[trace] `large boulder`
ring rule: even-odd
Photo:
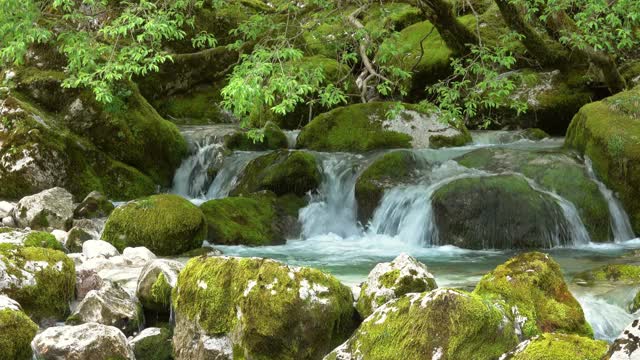
[[[271,191],[279,196],[293,194],[300,197],[305,196],[307,192],[314,190],[318,187],[321,181],[321,175],[317,165],[315,157],[310,153],[299,151],[294,151],[280,150],[257,158],[251,161],[244,169],[235,188],[231,191],[231,195],[247,195],[251,193],[263,190]]]
[[[555,332],[570,333],[589,337],[593,337],[593,331],[586,320],[581,306],[569,290],[558,264],[548,255],[537,252],[528,252],[514,257],[484,276],[476,286],[474,293],[492,301],[505,304],[505,309],[518,322],[519,332],[525,339],[546,332]]]
[[[358,176],[355,186],[355,195],[357,206],[358,219],[361,223],[366,225],[373,215],[380,203],[386,190],[393,188],[404,183],[409,183],[416,178],[418,166],[420,162],[412,152],[400,150],[391,152],[375,160],[363,173]]]
[[[165,328],[146,328],[130,341],[129,343],[134,353],[136,360],[173,360],[173,349],[171,339],[171,331]]]
[[[225,147],[230,150],[251,151],[261,151],[283,149],[288,149],[288,141],[284,132],[276,125],[272,123],[267,123],[262,130],[261,134],[263,138],[258,140],[250,137],[248,131],[238,131],[228,136],[225,140]]]
[[[440,359],[496,359],[503,353],[514,347],[518,342],[515,324],[505,316],[503,310],[477,295],[458,290],[442,288],[430,292],[412,293],[391,301],[380,307],[366,319],[350,339],[324,358],[326,360],[378,359],[421,359],[425,358]]]
[[[597,340],[569,334],[549,333],[545,333],[525,341],[520,344],[513,350],[501,356],[499,360],[545,360],[549,359],[558,360],[601,360],[607,351],[608,345],[605,341]]]
[[[61,359],[72,360],[134,360],[135,356],[127,343],[127,339],[121,331],[114,327],[95,323],[89,323],[76,326],[67,326],[51,327],[36,336],[32,343],[36,359],[55,360]]]
[[[553,197],[533,189],[525,179],[514,175],[463,178],[449,182],[437,190],[432,197],[433,214],[438,231],[438,244],[449,244],[468,249],[506,249],[552,247],[567,244],[572,240],[562,209]]]
[[[637,139],[640,135],[640,115],[638,111],[640,95],[640,86],[631,90],[620,93],[601,101],[592,103],[583,107],[574,118],[567,133],[566,146],[576,149],[591,159],[596,173],[609,188],[616,192],[630,217],[633,228],[636,233],[640,233],[640,188],[636,185],[640,183],[640,144]]]
[[[591,178],[583,160],[576,157],[573,152],[558,150],[535,151],[499,148],[485,148],[473,151],[456,159],[461,165],[493,173],[512,172],[520,173],[533,180],[542,188],[548,191],[552,191],[569,201],[574,205],[593,241],[600,242],[606,242],[612,238],[611,229],[611,220],[608,205],[598,186]]]
[[[105,325],[113,326],[119,329],[126,335],[131,335],[139,330],[143,323],[143,315],[141,306],[136,299],[135,299],[118,285],[107,280],[99,290],[92,290],[88,292],[84,298],[77,306],[72,314],[66,321],[67,324],[74,325],[93,322]]]
[[[38,326],[23,312],[20,306],[17,302],[6,296],[0,294],[0,329],[4,329],[0,333],[0,353],[5,359],[22,360],[32,360],[32,355],[31,342],[38,330]]]
[[[69,314],[69,303],[74,299],[75,283],[75,269],[74,262],[61,251],[37,247],[25,247],[6,244],[1,244],[0,249],[0,294],[4,294],[14,299],[20,303],[27,314],[34,320],[39,321],[45,319],[63,319]]]
[[[144,246],[157,255],[162,256],[176,255],[200,247],[205,239],[207,229],[205,219],[200,209],[180,196],[174,195],[157,195],[131,202],[115,209],[107,221],[102,235],[102,239],[112,244],[120,251],[127,247]]]
[[[179,276],[177,285],[173,291],[172,298],[176,319],[176,324],[173,341],[177,360],[190,359],[232,359],[237,358],[302,359],[317,359],[345,340],[354,328],[354,317],[353,298],[350,289],[331,276],[314,269],[288,266],[274,260],[254,258],[237,258],[220,256],[192,258]]]
[[[405,108],[392,118],[388,118],[387,114],[392,111],[395,103],[382,103],[357,104],[338,108],[318,116],[304,127],[298,138],[296,147],[320,151],[366,152],[372,150],[396,148],[436,148],[448,146],[461,146],[471,141],[471,137],[467,130],[461,125],[459,130],[453,126],[444,124],[438,120],[437,116],[425,114],[412,105],[404,104]]]
[[[606,355],[601,360],[634,360],[640,358],[640,320],[636,319],[624,329],[618,338],[614,341]]]
[[[14,216],[19,227],[29,227],[33,229],[46,229],[51,228],[64,230],[68,228],[73,218],[74,207],[72,194],[60,187],[56,187],[33,195],[22,198],[18,203],[14,211]]]
[[[421,293],[435,289],[437,286],[434,276],[429,272],[426,266],[407,254],[402,253],[391,262],[377,264],[369,274],[366,281],[360,285],[360,295],[357,302],[356,307],[362,318],[365,318],[372,314],[375,310],[389,301],[400,297],[408,293]]]
[[[208,227],[208,240],[212,243],[226,245],[239,245],[256,246],[282,244],[286,242],[287,235],[291,235],[292,227],[297,221],[297,210],[302,206],[304,202],[292,197],[277,199],[273,193],[267,192],[261,192],[245,196],[211,200],[202,204],[201,208],[205,215]],[[288,205],[294,205],[291,209]]]
[[[169,313],[171,304],[171,292],[176,285],[179,273],[184,268],[184,264],[177,261],[165,259],[156,259],[146,265],[142,270],[138,279],[136,293],[137,298],[139,299],[145,310],[151,310],[160,313]]]

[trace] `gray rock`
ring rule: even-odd
[[[162,313],[168,313],[170,309],[170,295],[169,290],[175,287],[179,273],[184,268],[184,264],[177,261],[171,260],[158,259],[149,263],[142,269],[137,284],[136,295],[141,302],[145,309],[151,310]],[[161,275],[163,279],[159,279]]]
[[[15,204],[5,201],[0,201],[0,218],[3,218],[8,216],[12,213],[14,208],[15,208]]]
[[[98,257],[109,258],[120,255],[118,251],[114,246],[107,242],[102,240],[86,240],[82,245],[82,252],[86,259],[90,259]]]
[[[134,264],[143,266],[152,261],[157,258],[150,250],[145,247],[139,247],[131,248],[133,247],[128,247],[123,250],[122,256],[127,260]]]
[[[83,245],[86,241],[98,238],[93,233],[89,232],[84,229],[80,227],[75,226],[69,231],[65,241],[65,246],[69,251],[73,252],[77,252],[82,251]]]
[[[4,226],[13,228],[17,226],[16,222],[15,221],[12,216],[8,216],[1,219],[2,225]]]
[[[76,300],[83,300],[88,293],[93,290],[98,290],[102,288],[105,284],[105,283],[95,270],[83,269],[76,271]]]
[[[94,191],[87,195],[83,201],[77,206],[74,212],[74,216],[77,218],[88,218],[86,219],[96,218],[107,217],[115,208],[113,204],[109,201],[107,197],[102,194],[98,192]]]
[[[136,360],[169,360],[173,359],[173,349],[171,339],[171,334],[169,330],[164,328],[146,328],[130,341],[130,345],[136,357]]]
[[[33,229],[67,229],[72,220],[74,207],[72,194],[60,187],[56,187],[21,199],[14,210],[13,216],[17,222],[18,226],[24,228],[29,227]]]

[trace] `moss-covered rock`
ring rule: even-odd
[[[15,301],[3,295],[0,295],[0,331],[0,353],[5,359],[20,360],[31,360],[33,356],[31,346],[31,342],[38,330],[38,326],[23,312],[19,304]]]
[[[200,247],[206,236],[206,222],[201,210],[183,198],[176,195],[155,195],[150,197],[130,202],[114,210],[108,219],[102,235],[102,239],[112,244],[121,252],[127,247],[145,246],[155,254],[161,256],[176,255]]]
[[[80,204],[79,203],[74,212],[74,218],[80,218],[91,219],[105,217],[109,216],[115,207],[107,197],[98,192],[95,191],[88,194]]]
[[[576,274],[573,279],[573,282],[580,285],[590,286],[600,282],[621,283],[619,284],[635,285],[640,284],[640,265],[628,264],[610,264]]]
[[[0,244],[0,293],[6,295],[19,302],[27,314],[33,319],[37,321],[45,319],[63,319],[69,314],[69,303],[74,299],[75,283],[75,266],[73,261],[60,251],[38,247],[25,247],[6,244]]]
[[[360,295],[356,304],[356,308],[362,318],[367,318],[378,308],[389,301],[400,297],[408,293],[419,293],[434,290],[437,286],[434,276],[428,272],[427,267],[412,257],[404,253],[396,257],[391,263],[378,263],[369,274],[366,281],[360,285]]]
[[[612,239],[611,228],[611,220],[608,205],[597,185],[591,178],[582,161],[571,152],[559,151],[535,151],[493,148],[486,148],[473,151],[456,159],[461,165],[494,173],[511,172],[521,173],[548,191],[553,191],[574,204],[592,240],[596,242],[605,242]]]
[[[411,151],[395,151],[384,155],[372,163],[358,178],[355,185],[355,196],[358,208],[358,220],[364,225],[371,219],[383,196],[385,191],[405,182],[412,180],[415,174],[415,169],[419,162]]]
[[[634,313],[640,310],[640,291],[638,291],[631,302],[628,306],[628,309],[630,313]]]
[[[235,188],[231,191],[231,195],[247,195],[259,191],[266,190],[274,192],[278,196],[293,194],[299,196],[305,196],[306,193],[317,188],[321,181],[321,177],[315,157],[313,154],[301,151],[294,151],[280,150],[257,158],[251,161],[244,169]]]
[[[36,231],[28,233],[24,239],[24,246],[29,247],[38,247],[51,249],[61,251],[65,251],[64,247],[55,237],[55,236],[49,233]]]
[[[146,328],[135,337],[129,343],[133,350],[136,360],[173,360],[173,350],[171,340],[172,335],[170,330],[165,328]]]
[[[585,319],[583,311],[580,305],[570,292],[561,272],[559,265],[548,255],[537,252],[530,252],[521,254],[510,259],[483,277],[475,288],[474,293],[486,299],[506,303],[506,309],[517,321],[520,332],[525,339],[546,332],[554,332],[575,334],[589,337],[593,337],[593,331]]]
[[[149,310],[158,313],[164,313],[169,314],[171,303],[171,291],[176,285],[179,272],[184,268],[183,264],[177,261],[164,259],[156,259],[146,265],[142,270],[138,278],[136,289],[136,295],[142,304],[145,310]]]
[[[276,125],[268,122],[262,130],[263,137],[262,140],[255,140],[249,137],[248,133],[243,131],[236,132],[225,139],[225,146],[230,150],[253,151],[259,151],[283,149],[288,148],[288,141],[286,136],[282,130]]]
[[[283,244],[286,240],[287,231],[286,227],[287,221],[282,218],[288,216],[285,210],[280,207],[277,199],[273,193],[257,193],[242,197],[232,197],[207,201],[200,206],[207,220],[208,230],[208,240],[215,244],[257,246]]]
[[[513,350],[499,358],[502,360],[548,360],[552,359],[557,360],[601,360],[608,348],[608,344],[604,341],[592,339],[574,335],[550,333],[546,333],[535,337],[520,344]]]
[[[617,193],[629,216],[635,232],[640,234],[640,188],[636,185],[640,183],[640,124],[640,87],[635,89],[620,93],[601,101],[592,103],[583,107],[574,118],[568,130],[565,145],[575,149],[592,159],[594,169],[599,177],[606,185]]]
[[[187,91],[157,99],[151,100],[151,104],[155,107],[160,115],[177,125],[199,125],[228,123],[233,121],[233,117],[220,106],[222,99],[220,92],[222,83],[219,81],[212,86],[198,86]]]
[[[388,360],[397,359],[422,359],[426,358],[441,359],[496,359],[502,354],[517,345],[518,341],[514,325],[501,309],[475,294],[457,290],[443,288],[419,294],[413,292],[380,307],[362,323],[360,327],[349,340],[325,357],[325,360],[372,359]]]
[[[220,257],[201,257],[191,259],[179,276],[177,285],[172,294],[176,317],[176,326],[173,341],[177,359],[229,358],[242,359],[318,359],[346,339],[354,327],[354,316],[353,299],[350,289],[331,276],[314,269],[293,267],[268,259]]]
[[[434,192],[432,199],[433,213],[438,232],[438,244],[449,244],[468,249],[507,249],[552,247],[567,244],[572,240],[562,210],[553,197],[533,189],[525,179],[514,175],[463,178],[448,183]]]

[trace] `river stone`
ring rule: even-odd
[[[148,263],[156,259],[156,256],[148,249],[144,247],[139,247],[131,248],[133,247],[128,247],[123,250],[122,256],[127,260],[134,264],[143,265],[143,266]]]
[[[569,290],[559,266],[549,255],[537,252],[531,252],[518,255],[508,260],[484,276],[476,286],[474,293],[495,302],[500,306],[505,306],[505,312],[515,319],[519,327],[519,334],[525,339],[546,332],[558,332],[575,334],[593,338],[593,330],[586,320],[582,307]]]
[[[94,191],[87,195],[81,203],[75,208],[74,213],[75,218],[96,218],[107,217],[115,208],[113,204],[109,201],[107,197],[102,194],[98,192]]]
[[[393,359],[465,359],[484,360],[495,359],[518,344],[515,324],[506,316],[502,309],[475,294],[453,289],[440,288],[429,292],[419,293],[410,293],[386,303],[374,311],[372,315],[366,318],[352,337],[323,359],[328,360]]]
[[[571,240],[571,234],[566,230],[568,226],[561,208],[551,196],[537,191],[531,187],[525,179],[515,175],[496,176],[465,178],[452,181],[435,191],[432,198],[433,213],[438,232],[438,245],[448,244],[468,249],[502,249],[547,248],[568,244]]]
[[[85,269],[78,269],[76,272],[76,299],[82,301],[88,293],[93,290],[98,290],[102,288],[105,284],[105,283],[95,270]]]
[[[177,285],[172,292],[172,302],[175,310],[176,322],[173,341],[177,360],[194,359],[212,359],[256,358],[294,360],[317,359],[345,340],[354,328],[354,318],[353,297],[349,289],[332,276],[310,268],[289,266],[270,259],[219,256],[192,258],[179,275]]]
[[[369,274],[367,280],[361,285],[360,295],[358,299],[356,307],[362,318],[365,318],[372,314],[376,309],[389,301],[397,298],[408,293],[419,293],[434,290],[437,286],[434,276],[428,271],[426,266],[418,261],[413,257],[403,253],[398,256],[391,263],[378,263]]]
[[[597,340],[570,334],[550,333],[546,333],[524,341],[511,351],[502,355],[499,360],[570,360],[601,360],[607,351],[608,345],[605,341]]]
[[[129,343],[129,344],[133,350],[136,360],[173,360],[173,350],[171,340],[171,333],[168,329],[162,328],[155,328],[147,328],[142,331],[134,338]]]
[[[66,322],[68,324],[74,325],[93,322],[116,327],[127,335],[131,335],[139,330],[142,325],[143,319],[142,309],[137,301],[123,289],[118,285],[107,280],[99,290],[92,290],[88,292],[84,298],[78,305]]]
[[[72,194],[60,187],[56,187],[31,196],[24,197],[18,203],[14,211],[14,216],[19,227],[29,227],[33,229],[47,229],[49,228],[66,230],[72,220],[74,207]]]
[[[17,225],[14,218],[12,216],[9,216],[2,218],[1,221],[2,226],[4,226],[12,228],[17,227]]]
[[[175,287],[180,271],[184,268],[184,264],[178,261],[162,259],[157,259],[150,262],[142,269],[137,284],[136,295],[146,310],[152,310],[161,313],[169,313],[171,301],[171,290]]]
[[[10,215],[13,211],[16,205],[16,204],[5,201],[0,201],[0,219],[1,219]]]
[[[622,331],[620,335],[613,343],[610,347],[609,350],[603,360],[636,360],[640,358],[640,319],[636,319]]]
[[[118,256],[119,254],[118,250],[114,246],[109,243],[105,241],[99,240],[88,240],[83,243],[82,248],[82,252],[86,259],[90,259],[98,257],[110,258],[111,257]]]
[[[32,360],[31,342],[38,330],[38,327],[22,310],[19,303],[4,295],[0,295],[0,330],[0,353],[3,359],[22,360]]]
[[[117,328],[96,323],[89,323],[76,326],[67,326],[51,327],[36,336],[32,343],[37,359],[46,360],[109,360],[113,359],[124,360],[136,360],[133,352],[128,345],[125,335]]]

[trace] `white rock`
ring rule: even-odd
[[[135,360],[133,352],[128,345],[126,337],[121,331],[114,327],[95,323],[88,323],[76,326],[69,326],[51,327],[36,336],[32,343],[35,357],[42,360],[59,360],[63,359],[74,360],[90,360],[114,358],[120,358],[130,360]]]
[[[607,355],[605,358],[611,360],[636,360],[640,359],[640,319],[636,319],[631,324],[627,326],[611,346]]]
[[[12,216],[9,216],[2,218],[2,226],[9,227],[13,228],[17,226],[15,221]]]
[[[91,259],[99,257],[108,258],[120,255],[118,251],[114,246],[107,242],[102,240],[88,240],[83,243],[82,248],[82,253],[87,259]]]
[[[123,257],[128,260],[135,264],[144,265],[153,260],[157,258],[150,250],[145,247],[136,247],[134,248],[128,247],[123,250]]]
[[[56,229],[51,232],[51,234],[62,244],[66,244],[67,240],[68,233],[65,231],[57,229]]]
[[[7,202],[8,201],[0,201],[0,218],[3,218],[8,216],[12,213],[14,208],[15,208],[15,204]]]
[[[21,311],[21,307],[19,303],[12,299],[4,295],[0,295],[0,310],[6,310]]]
[[[439,120],[437,115],[428,116],[411,110],[403,110],[400,114],[393,119],[383,119],[383,127],[388,130],[394,131],[410,135],[412,138],[412,147],[417,149],[424,148],[429,148],[431,136],[457,137],[461,135],[461,131]]]
[[[28,227],[35,229],[44,229],[48,228],[59,229],[65,229],[69,225],[73,218],[73,209],[74,211],[73,197],[69,192],[62,188],[56,187],[31,196],[27,196],[20,200],[14,210],[13,215],[17,222],[18,226],[23,228]]]

